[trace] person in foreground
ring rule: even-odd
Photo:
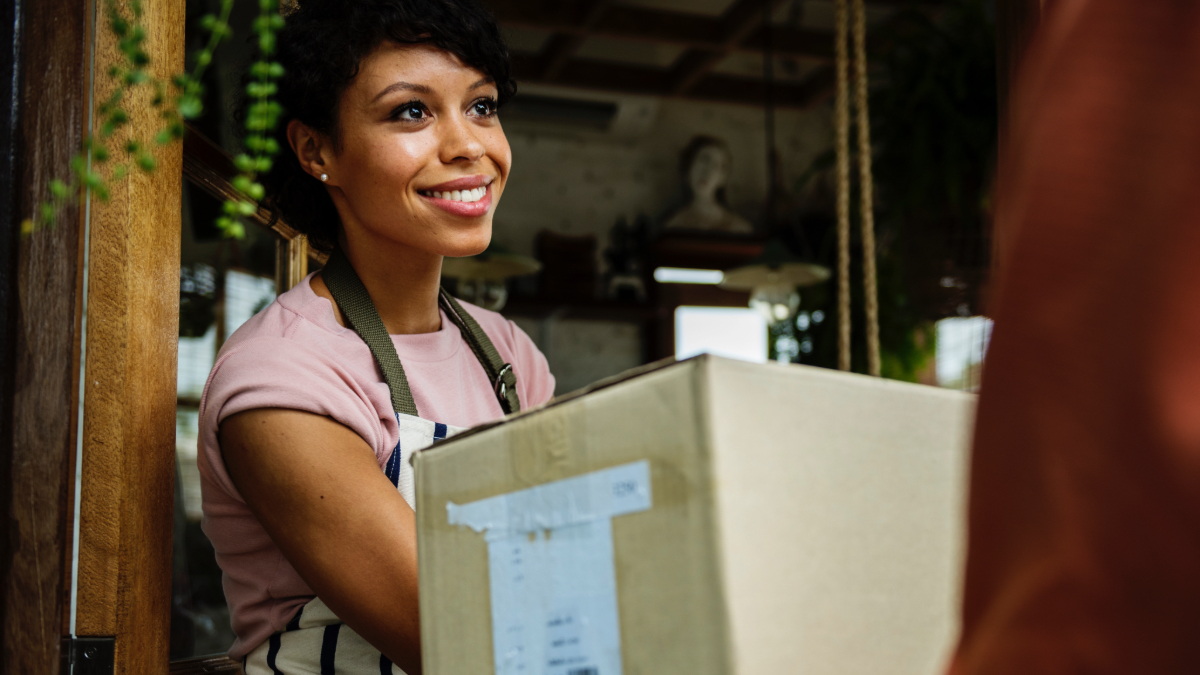
[[[493,213],[508,178],[512,156],[496,111],[515,91],[507,55],[494,20],[471,0],[301,0],[279,35],[283,116],[278,142],[289,147],[266,178],[267,203],[319,249],[332,251],[329,262],[236,331],[219,354],[201,403],[200,458],[205,532],[214,545],[237,639],[230,651],[248,673],[421,673],[416,543],[410,460],[412,453],[455,432],[549,400],[555,386],[546,361],[522,331],[499,315],[459,303],[439,292],[442,257],[477,255],[490,241]]]

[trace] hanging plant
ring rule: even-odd
[[[71,175],[49,181],[49,198],[39,204],[36,214],[22,222],[22,236],[27,236],[40,227],[52,226],[65,206],[73,199],[84,201],[90,193],[107,202],[113,185],[126,178],[133,169],[149,174],[156,169],[155,149],[181,141],[185,132],[185,122],[203,114],[204,87],[201,81],[218,45],[233,34],[228,24],[234,0],[221,0],[219,12],[202,17],[200,26],[207,34],[206,46],[197,53],[191,71],[177,74],[167,83],[149,73],[151,59],[144,46],[147,35],[142,23],[143,9],[142,0],[131,0],[127,13],[116,0],[104,1],[106,26],[117,39],[121,57],[105,74],[116,84],[111,95],[97,107],[98,129],[86,136],[81,151],[70,160]],[[246,94],[251,100],[245,123],[244,151],[233,160],[240,173],[232,182],[242,198],[226,200],[215,224],[226,238],[245,238],[244,218],[253,215],[265,191],[257,176],[269,170],[280,147],[271,136],[282,110],[274,98],[284,68],[272,59],[276,49],[276,33],[285,23],[279,12],[279,0],[258,0],[259,15],[252,26],[257,38],[258,59],[252,64]],[[130,112],[123,106],[141,86],[152,89],[151,108],[162,118],[162,127],[150,140],[131,138],[121,146],[122,160],[116,160],[111,145],[117,132],[131,122]]]

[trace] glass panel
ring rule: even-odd
[[[185,180],[183,194],[183,224],[180,281],[180,327],[178,367],[176,449],[177,468],[170,656],[174,659],[227,652],[234,639],[213,549],[200,527],[201,511],[200,477],[197,469],[199,400],[220,346],[236,329],[275,298],[276,235],[262,228],[249,227],[245,241],[223,240],[212,223],[221,204]]]
[[[242,80],[245,69],[257,55],[257,40],[248,40],[253,34],[252,25],[259,12],[258,2],[236,1],[233,5],[229,20],[232,36],[215,49],[211,64],[207,67],[202,78],[205,90],[203,115],[190,121],[191,125],[235,157],[241,151],[238,125],[231,114],[240,100],[243,84]],[[186,65],[190,70],[195,62],[195,54],[206,46],[209,34],[201,29],[200,22],[204,15],[219,13],[221,0],[186,0]]]
[[[703,353],[761,363],[767,361],[768,341],[767,325],[762,315],[754,309],[744,308],[681,306],[675,310],[675,324],[676,358],[681,359]]]

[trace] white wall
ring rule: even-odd
[[[767,191],[765,123],[762,107],[756,100],[743,105],[713,104],[682,100],[619,96],[528,85],[521,90],[538,94],[622,102],[621,115],[610,132],[577,131],[517,121],[504,122],[514,157],[513,171],[495,216],[495,242],[520,253],[533,254],[533,236],[542,228],[568,233],[597,235],[599,253],[608,245],[608,232],[620,215],[631,219],[641,212],[655,218],[681,196],[677,165],[680,150],[698,133],[724,138],[732,150],[733,164],[728,194],[731,206],[754,223],[759,217]],[[543,350],[558,381],[557,393],[563,394],[640,364],[643,357],[639,325],[615,322],[517,318],[518,323]],[[792,189],[815,156],[832,145],[832,120],[829,104],[821,104],[808,111],[777,111],[777,146],[782,155],[784,185]]]
[[[620,215],[631,219],[640,212],[655,217],[680,197],[678,154],[691,138],[700,133],[724,139],[733,151],[733,166],[728,192],[731,207],[752,221],[758,220],[767,191],[764,114],[759,101],[747,101],[747,105],[707,103],[683,100],[619,96],[528,85],[521,90],[532,93],[624,102],[638,119],[619,121],[617,132],[572,131],[526,123],[506,123],[506,130],[513,152],[513,171],[495,216],[495,242],[515,251],[532,255],[533,237],[543,227],[565,233],[596,233],[601,251],[607,245],[607,233]],[[776,143],[783,156],[784,184],[791,189],[815,156],[832,145],[831,110],[826,103],[804,111],[776,111]]]

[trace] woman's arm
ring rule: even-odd
[[[281,409],[253,409],[230,416],[219,425],[218,438],[227,471],[248,506],[299,574],[338,617],[410,675],[421,674],[415,513],[380,469],[373,451],[354,431],[327,417],[300,411]]]

